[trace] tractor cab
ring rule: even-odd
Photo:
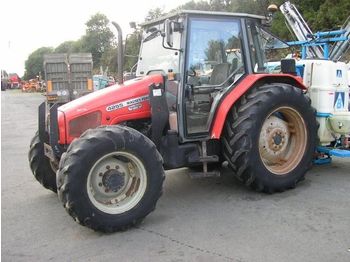
[[[206,139],[210,137],[210,133],[217,107],[224,96],[231,90],[247,75],[257,73],[267,73],[267,63],[264,50],[287,45],[269,33],[264,28],[267,23],[267,19],[261,16],[245,14],[205,12],[201,11],[182,11],[175,14],[156,21],[149,22],[142,25],[144,29],[143,37],[136,75],[141,76],[156,74],[162,74],[166,78],[165,91],[169,112],[171,129],[177,131],[182,141],[192,141],[201,138]]]

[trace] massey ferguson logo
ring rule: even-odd
[[[108,112],[120,109],[125,107],[129,107],[140,103],[144,101],[149,100],[149,96],[147,95],[140,97],[131,99],[129,100],[124,101],[111,105],[110,105],[106,107],[106,111]]]

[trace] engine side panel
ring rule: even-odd
[[[154,84],[163,83],[163,77],[160,75],[151,75],[142,78],[138,78],[127,81],[122,85],[116,85],[97,91],[65,104],[59,108],[58,120],[60,133],[59,144],[70,144],[75,137],[71,135],[70,125],[71,121],[83,116],[87,116],[92,113],[99,112],[100,120],[100,125],[113,125],[128,120],[147,118],[151,116],[151,109],[149,101],[149,85]]]

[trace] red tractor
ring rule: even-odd
[[[59,107],[55,105],[47,109],[44,102],[39,108],[39,131],[32,140],[29,154],[30,166],[36,178],[43,186],[56,192],[68,213],[79,223],[95,230],[111,232],[125,229],[136,224],[153,211],[162,192],[162,186],[165,176],[164,170],[190,166],[191,177],[217,176],[221,165],[226,161],[237,178],[254,190],[268,193],[279,192],[295,187],[311,166],[317,138],[317,125],[315,114],[300,78],[295,76],[295,60],[282,60],[282,74],[268,74],[264,48],[279,41],[265,30],[267,18],[255,15],[215,12],[181,11],[161,19],[143,24],[143,38],[139,58],[136,78],[84,96]],[[213,64],[212,70],[201,70],[209,62]]]

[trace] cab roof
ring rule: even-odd
[[[161,17],[157,19],[140,24],[143,27],[147,27],[158,23],[166,20],[172,18],[183,15],[198,15],[210,17],[211,16],[220,16],[231,17],[250,18],[257,19],[262,21],[267,20],[265,16],[243,13],[222,12],[212,11],[208,11],[188,10],[178,10],[180,11],[173,12],[167,15]]]

